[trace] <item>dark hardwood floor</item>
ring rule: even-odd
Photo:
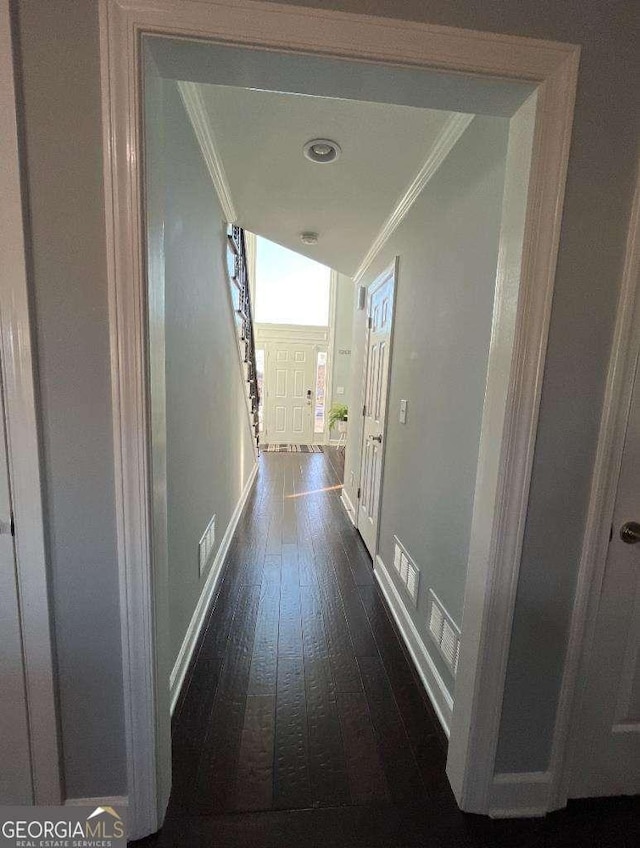
[[[494,846],[556,848],[564,846],[637,846],[640,842],[638,802],[634,799],[574,803],[565,811],[529,821],[495,821],[459,812],[445,776],[446,739],[411,665],[374,580],[369,555],[339,502],[344,457],[332,448],[323,454],[263,453],[258,478],[230,548],[220,588],[173,718],[173,790],[165,825],[159,834],[137,843],[141,846],[250,846],[400,848],[404,846]]]

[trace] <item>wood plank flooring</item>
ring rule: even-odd
[[[339,502],[343,455],[329,448],[324,454],[268,453],[261,456],[258,478],[231,545],[221,584],[173,718],[173,791],[163,831],[139,843],[151,846],[370,846],[495,846],[626,845],[637,844],[637,803],[598,803],[598,828],[606,820],[617,841],[571,842],[567,829],[592,834],[582,821],[591,818],[592,804],[582,816],[564,812],[529,822],[496,822],[459,813],[445,776],[446,740],[405,651],[374,580],[370,557]]]
[[[420,767],[426,745],[440,768],[444,762],[445,738],[421,693],[374,585],[370,558],[339,504],[342,454],[332,450],[325,454],[263,453],[258,480],[235,536],[218,595],[174,718],[174,767],[171,815],[208,815],[263,810],[291,810],[379,803],[420,801],[429,795]],[[399,705],[407,703],[411,736]],[[443,772],[439,791],[446,791]]]

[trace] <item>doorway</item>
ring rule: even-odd
[[[582,706],[575,735],[582,743],[574,748],[569,791],[572,797],[591,797],[599,795],[631,795],[640,793],[640,560],[640,551],[637,546],[640,541],[640,492],[637,484],[640,479],[640,378],[636,367],[611,527],[611,536],[600,595],[589,660],[583,682]]]
[[[517,191],[504,193],[511,225],[501,233],[501,252],[506,268],[518,268],[518,274],[499,276],[493,332],[505,340],[505,346],[491,347],[482,432],[492,436],[481,442],[472,534],[481,545],[474,545],[468,572],[484,585],[516,585],[519,516],[527,499],[527,481],[534,434],[553,272],[555,250],[567,154],[577,52],[569,47],[546,52],[518,39],[496,39],[485,53],[485,41],[469,54],[467,37],[460,34],[457,50],[450,54],[435,29],[420,26],[418,54],[412,54],[411,63],[429,69],[461,71],[458,55],[466,55],[465,96],[458,88],[458,105],[473,88],[474,79],[485,83],[490,76],[520,80],[519,102],[510,114],[513,158],[524,164],[530,180],[524,188],[520,171]],[[123,221],[137,205],[137,175],[119,168],[117,162],[132,162],[127,153],[138,138],[135,107],[136,87],[127,83],[127,75],[139,66],[140,32],[149,31],[172,33],[182,21],[181,35],[190,32],[202,37],[243,40],[242,26],[228,19],[222,29],[223,7],[213,15],[199,4],[182,4],[170,10],[123,9],[114,4],[103,22],[110,49],[104,72],[112,78],[105,125],[112,129],[118,154],[109,167],[119,192],[108,198],[107,212],[125,226],[114,226],[117,260],[112,280],[117,291],[114,336],[120,340],[119,349],[144,362],[144,333],[134,320],[144,283],[140,275],[141,234]],[[465,602],[465,617],[456,700],[449,748],[448,775],[464,809],[486,811],[492,786],[497,720],[513,602],[507,604],[486,633],[485,609],[492,608],[494,598],[471,593]],[[130,735],[130,768],[141,776],[132,784],[145,792],[129,801],[139,833],[149,832],[158,816],[155,776],[157,730],[154,726],[153,692],[143,691],[140,681],[155,678],[155,634],[145,629],[153,617],[140,616],[136,606],[144,597],[151,604],[147,579],[152,560],[146,530],[130,517],[148,515],[147,486],[123,485],[121,511],[126,530],[122,551],[132,562],[144,551],[142,567],[122,569],[129,609],[124,651],[134,668],[132,645],[139,653],[138,669],[147,668],[150,674],[130,676],[128,717],[145,738]],[[301,28],[315,51],[336,54],[332,33],[318,27],[317,12],[296,9],[290,22],[267,5],[256,4],[252,24],[259,28],[252,40],[274,48],[300,45]],[[349,48],[338,51],[353,58],[403,63],[404,47],[388,48],[388,44],[406,45],[406,26],[339,15],[342,37],[350,29]],[[145,461],[132,461],[147,449],[132,436],[144,432],[145,374],[139,369],[126,369],[114,362],[114,379],[124,411],[120,435],[130,467],[145,469]],[[529,220],[522,188],[534,193],[540,214]],[[536,122],[535,150],[522,153],[534,118]],[[519,339],[512,367],[502,368],[503,358],[510,363],[514,336]],[[526,292],[527,313],[513,308]],[[502,438],[494,435],[505,432],[510,450],[502,453]],[[381,26],[387,28],[383,48],[379,39]],[[494,532],[493,516],[499,514],[503,519]],[[527,262],[521,264],[523,245],[527,248]],[[517,147],[518,128],[526,128]],[[500,579],[487,580],[489,572]],[[391,30],[398,38],[389,42]]]
[[[367,303],[367,329],[364,384],[363,422],[357,527],[373,559],[377,553],[378,531],[386,433],[385,429],[388,398],[388,387],[392,353],[393,311],[397,271],[395,265],[372,284],[368,292]]]
[[[637,486],[639,393],[638,360],[640,326],[637,297],[640,261],[640,174],[635,187],[617,317],[593,478],[587,526],[585,531],[558,723],[562,733],[556,754],[559,765],[556,790],[559,805],[569,798],[605,794],[627,795],[640,792],[637,766],[638,728],[637,688],[638,638],[638,553],[637,542],[638,490]]]
[[[255,334],[257,355],[262,367],[262,387],[260,396],[261,442],[265,448],[322,444],[328,440],[327,415],[327,391],[331,385],[331,371],[335,333],[338,280],[337,274],[325,265],[261,237],[257,237],[255,266]]]

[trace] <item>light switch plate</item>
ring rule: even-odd
[[[401,424],[406,424],[407,412],[407,408],[408,402],[404,399],[400,401],[400,407],[399,420]]]
[[[338,386],[336,390],[336,394],[339,395],[344,395],[345,390],[343,386]]]

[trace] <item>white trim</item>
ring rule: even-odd
[[[467,812],[487,813],[496,757],[534,449],[557,251],[575,85],[576,54],[566,66],[558,86],[540,86],[511,119],[507,157],[494,306],[469,547],[452,738],[446,771],[458,801]],[[558,205],[552,208],[550,202],[555,194]]]
[[[368,269],[412,207],[425,187],[436,173],[473,119],[474,115],[455,113],[447,120],[432,147],[427,158],[412,181],[401,196],[361,261],[353,277],[355,284],[359,283]]]
[[[149,528],[148,407],[145,367],[143,247],[140,186],[141,46],[143,33],[214,40],[246,46],[428,68],[536,84],[534,145],[520,259],[517,263],[500,237],[499,255],[507,254],[512,312],[506,303],[498,304],[491,345],[487,396],[492,415],[483,422],[470,551],[471,592],[465,601],[460,666],[447,769],[458,802],[464,810],[486,812],[492,778],[513,610],[539,406],[573,116],[579,47],[567,44],[254,0],[100,0],[101,68],[115,462],[128,780],[133,835],[138,838],[156,830],[165,813],[159,800],[156,767],[156,679],[151,544]]]
[[[564,806],[570,794],[572,748],[580,742],[570,732],[578,728],[586,673],[595,631],[596,619],[609,543],[609,534],[613,515],[640,342],[640,299],[638,293],[640,286],[640,172],[639,168],[630,216],[620,294],[606,386],[588,510],[578,575],[562,684],[556,718],[550,767],[554,776],[551,800],[552,808]]]
[[[128,49],[122,50],[124,11],[109,0],[100,0],[100,49],[103,122],[105,209],[111,357],[116,519],[123,664],[123,685],[127,780],[130,813],[129,836],[135,840],[158,830],[165,812],[159,809],[159,783],[157,778],[156,665],[150,512],[148,410],[146,400],[139,392],[145,385],[145,319],[140,305],[144,302],[143,241],[139,171],[134,179],[117,157],[119,120],[134,129],[133,145],[138,152],[142,141],[137,104],[141,103],[137,68],[139,62]],[[132,77],[137,92],[132,103],[129,92],[122,89]],[[136,285],[124,283],[125,275],[131,272]],[[136,258],[126,252],[136,244]],[[126,65],[118,75],[118,64],[124,61]],[[124,115],[114,104],[122,103]],[[136,426],[136,434],[127,429]]]
[[[222,209],[227,222],[231,224],[237,222],[237,213],[234,205],[230,188],[222,160],[218,151],[215,133],[209,115],[203,101],[199,86],[193,82],[178,81],[177,86],[198,142]]]
[[[61,802],[60,755],[53,652],[42,505],[39,444],[24,231],[11,30],[8,0],[0,0],[0,160],[3,164],[0,173],[0,254],[2,258],[2,282],[0,286],[0,356],[4,389],[7,456],[15,529],[14,543],[25,676],[32,781],[34,804],[55,805]]]
[[[449,737],[454,704],[453,698],[446,685],[408,611],[404,601],[380,556],[376,554],[374,574],[381,589],[422,682],[445,733]]]
[[[63,806],[79,806],[96,807],[101,806],[128,807],[129,800],[127,796],[101,796],[73,798],[65,798]]]
[[[293,341],[301,343],[327,345],[330,331],[328,325],[317,326],[309,325],[300,325],[261,323],[254,323],[254,331],[257,345],[258,340],[264,343],[275,341],[279,342],[288,341]]]
[[[235,508],[211,566],[189,624],[179,652],[170,674],[170,708],[173,715],[187,671],[212,599],[223,571],[224,562],[229,549],[230,544],[255,480],[259,465],[255,463]]]
[[[494,818],[511,818],[540,817],[545,815],[548,810],[548,799],[551,776],[550,772],[537,771],[520,773],[498,773],[494,775],[490,794],[489,815]]]
[[[345,509],[351,523],[356,527],[356,511],[343,484],[343,486],[340,498],[341,502]]]

